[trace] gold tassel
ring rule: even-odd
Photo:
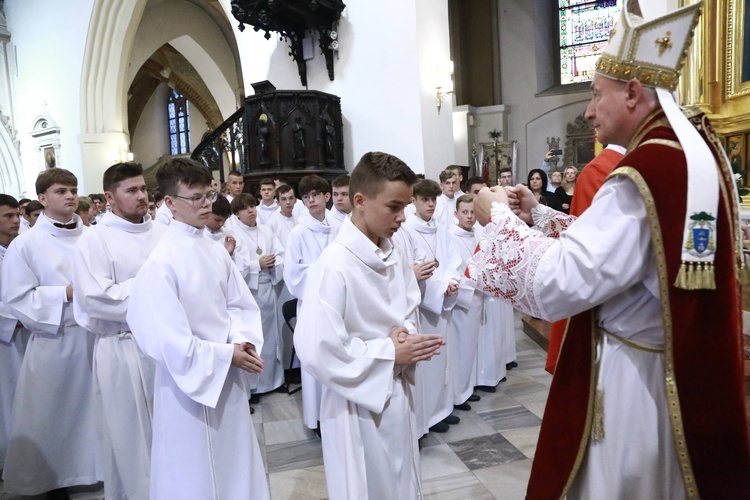
[[[705,268],[704,263],[696,263],[696,272],[697,270],[696,277],[697,277],[695,287],[696,290],[705,288],[706,282]]]
[[[712,290],[716,290],[715,271],[715,266],[711,263],[707,263],[704,276],[704,284],[706,289]]]
[[[595,441],[600,441],[604,439],[604,389],[597,387],[595,392],[594,409],[593,419],[591,431],[591,438]]]
[[[674,286],[681,289],[687,289],[687,274],[686,263],[683,261],[680,266],[676,280]]]
[[[687,290],[695,290],[695,267],[694,263],[687,262]]]

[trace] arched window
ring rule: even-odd
[[[622,0],[559,0],[560,79],[562,85],[591,81],[593,77],[596,62],[608,43],[610,31],[614,28],[622,8]]]
[[[186,154],[190,152],[189,121],[188,100],[181,94],[173,89],[169,95],[168,102],[168,113],[170,144],[170,155]]]

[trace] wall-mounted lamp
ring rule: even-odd
[[[439,115],[442,107],[443,100],[448,98],[448,94],[454,94],[453,79],[454,66],[452,61],[447,61],[438,65],[437,70],[436,101],[438,113]]]

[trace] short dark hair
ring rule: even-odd
[[[456,210],[458,210],[460,204],[463,203],[473,203],[474,201],[474,195],[470,194],[464,194],[457,198],[456,203]]]
[[[212,213],[221,217],[228,218],[232,215],[232,211],[231,206],[228,200],[222,195],[218,195],[216,201],[213,202],[212,207]]]
[[[35,183],[36,193],[41,194],[45,193],[53,184],[60,184],[66,186],[70,186],[77,187],[78,181],[75,175],[71,172],[65,169],[59,168],[51,168],[40,173],[37,178]]]
[[[400,181],[411,187],[417,181],[417,177],[407,164],[396,156],[381,152],[369,152],[363,155],[351,173],[349,185],[349,195],[351,202],[356,193],[360,193],[368,197],[374,197],[382,190],[386,182]]]
[[[240,172],[237,170],[231,170],[228,174],[228,176],[238,176],[243,178],[244,181],[244,175]]]
[[[479,176],[475,176],[470,178],[465,182],[466,191],[470,191],[470,189],[473,185],[480,184],[487,184],[487,182],[483,177]]]
[[[32,200],[28,198],[21,198],[18,202],[19,205],[23,205],[23,204],[31,202]]]
[[[263,178],[265,179],[261,179],[259,183],[259,186],[266,185],[271,185],[275,187],[275,183],[272,179],[268,178]]]
[[[413,187],[413,197],[422,196],[433,198],[437,198],[442,192],[441,188],[435,181],[427,179],[417,182]]]
[[[120,183],[124,180],[143,175],[143,168],[141,164],[134,162],[124,162],[112,165],[103,173],[103,190],[112,192],[116,190]]]
[[[12,208],[18,209],[19,207],[19,203],[13,196],[5,194],[0,194],[0,206],[8,206]]]
[[[530,189],[530,183],[531,177],[535,174],[539,174],[542,181],[541,194],[543,195],[547,192],[548,179],[547,174],[541,169],[533,169],[529,171],[527,181],[527,185]]]
[[[156,179],[159,190],[162,194],[167,195],[174,196],[179,189],[179,185],[183,184],[190,188],[195,187],[211,186],[212,176],[209,170],[201,164],[191,159],[190,158],[171,158],[161,165],[156,173]]]
[[[258,203],[257,199],[251,194],[247,193],[242,193],[235,197],[234,197],[231,203],[231,209],[233,214],[236,214],[240,211],[249,207],[257,207]]]
[[[157,203],[163,200],[164,196],[160,191],[155,191],[153,194],[153,198],[155,202],[156,203]]]
[[[294,194],[294,188],[291,186],[287,184],[281,184],[277,189],[276,187],[276,192],[277,196],[279,196],[286,193],[290,191]]]
[[[31,201],[31,202],[27,204],[24,210],[27,215],[29,215],[33,212],[39,210],[43,210],[44,208],[40,201],[34,200]]]
[[[503,173],[508,172],[510,172],[512,175],[512,171],[510,167],[502,167],[502,168],[498,170],[498,176]]]
[[[308,175],[301,179],[298,186],[298,191],[301,196],[304,196],[312,191],[316,191],[322,193],[330,193],[331,191],[329,183],[323,178],[317,175]]]
[[[349,186],[350,184],[350,176],[346,174],[334,178],[331,184],[333,188],[344,187]]]
[[[106,200],[103,194],[93,193],[88,196],[92,201],[92,202],[95,200],[99,201],[103,203],[106,203]]]

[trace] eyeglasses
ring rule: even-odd
[[[211,191],[203,195],[198,195],[191,197],[186,197],[177,195],[173,195],[174,197],[179,198],[185,200],[189,202],[194,206],[199,206],[203,205],[204,201],[209,201],[211,204],[217,200],[218,194],[216,191]]]
[[[312,191],[307,194],[301,196],[303,197],[301,197],[303,201],[309,201],[307,200],[320,196],[318,195],[323,195],[323,193],[319,193],[315,191]]]

